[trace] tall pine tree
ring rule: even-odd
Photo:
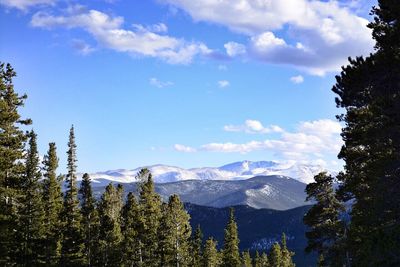
[[[292,258],[294,255],[294,253],[288,250],[287,245],[286,237],[285,233],[282,234],[281,243],[281,252],[282,258],[280,267],[295,267],[295,265],[292,259]]]
[[[227,267],[239,267],[241,263],[239,251],[239,242],[237,225],[235,221],[234,214],[234,210],[232,207],[230,210],[230,215],[228,223],[225,229],[224,242],[222,260],[222,266]]]
[[[99,229],[99,245],[101,264],[104,266],[119,266],[121,263],[121,245],[122,241],[121,224],[121,216],[123,201],[120,193],[121,187],[115,188],[111,182],[106,188],[101,198],[99,205],[100,231]]]
[[[68,171],[66,178],[67,182],[67,188],[64,199],[63,218],[64,223],[63,228],[63,233],[61,257],[61,266],[79,266],[84,264],[84,260],[83,244],[81,226],[81,215],[79,206],[76,171],[77,166],[76,165],[77,160],[76,153],[76,145],[75,140],[74,127],[72,126],[70,130],[67,155],[68,155],[67,169]]]
[[[184,208],[182,203],[177,195],[172,195],[169,199],[167,208],[166,208],[164,217],[165,219],[165,228],[159,230],[165,233],[164,235],[163,250],[165,254],[165,265],[170,266],[174,266],[178,267],[183,266],[190,266],[189,247],[189,241],[191,234],[191,227],[189,221],[190,217]]]
[[[211,237],[206,240],[204,247],[203,255],[202,259],[203,265],[201,266],[208,267],[217,267],[221,265],[219,254],[217,248],[217,241],[216,241]]]
[[[344,238],[344,223],[341,219],[340,214],[345,211],[343,205],[337,198],[333,186],[333,177],[325,172],[322,172],[314,177],[315,182],[308,184],[306,188],[307,200],[317,201],[309,211],[308,211],[304,217],[304,222],[310,229],[306,232],[306,236],[308,239],[308,244],[306,248],[306,252],[316,251],[319,255],[323,255],[326,264],[330,266],[343,266],[346,262],[346,256],[344,247],[339,245],[340,241]]]
[[[138,224],[139,216],[139,209],[137,200],[133,193],[129,191],[126,203],[123,208],[122,215],[122,230],[123,238],[122,249],[123,259],[122,265],[128,267],[139,266],[140,261],[139,254]]]
[[[400,79],[400,6],[397,0],[379,0],[377,7],[373,9],[374,21],[368,25],[372,30],[372,35],[376,42],[376,52],[365,58],[350,59],[350,64],[342,69],[341,74],[336,77],[337,83],[332,89],[337,95],[336,102],[338,107],[343,108],[346,112],[337,117],[346,124],[342,133],[344,144],[339,155],[345,162],[345,173],[339,177],[343,184],[341,190],[347,198],[352,200],[351,222],[348,243],[351,252],[352,266],[399,266],[400,237],[400,188],[399,183],[400,173]]]
[[[245,267],[250,267],[254,266],[252,264],[252,259],[250,255],[249,250],[245,250],[247,251],[243,251],[242,254],[241,261],[242,259],[242,265],[240,266]]]
[[[201,263],[202,257],[202,253],[203,235],[200,226],[199,224],[191,238],[190,245],[191,265],[191,266],[195,267],[199,267],[203,265]]]
[[[16,244],[16,239],[18,215],[17,209],[20,200],[23,195],[20,184],[23,178],[25,169],[22,161],[24,158],[24,147],[28,136],[18,127],[31,124],[29,119],[25,120],[21,119],[18,109],[22,107],[27,96],[25,95],[20,96],[14,91],[13,78],[17,75],[10,64],[5,64],[0,62],[0,266],[6,266],[13,265],[16,261],[15,252],[21,244]]]
[[[25,266],[36,266],[45,263],[45,257],[43,249],[43,244],[45,236],[44,219],[44,209],[42,199],[42,186],[40,182],[41,176],[37,146],[37,136],[32,130],[29,134],[29,145],[25,165],[25,174],[21,184],[21,188],[24,193],[20,201],[19,209],[18,234],[21,245],[18,252],[20,263]]]
[[[143,266],[150,266],[148,267],[158,266],[160,261],[158,245],[159,229],[160,221],[162,216],[161,209],[161,198],[154,190],[154,184],[152,176],[148,169],[142,169],[138,174],[137,179],[143,181],[140,186],[139,201],[139,213],[140,213],[138,226],[139,244],[139,252],[140,264]]]
[[[271,249],[269,256],[269,263],[270,267],[281,267],[282,261],[282,257],[281,248],[280,244],[276,242],[277,243],[274,243]]]
[[[47,266],[58,266],[61,249],[61,215],[63,203],[60,182],[58,181],[56,172],[58,167],[58,160],[56,152],[56,143],[50,143],[48,153],[44,156],[43,165],[44,176],[43,185],[43,199],[45,214],[44,220],[45,234],[44,250],[45,254],[45,261]]]
[[[82,222],[81,222],[83,242],[84,244],[84,249],[85,265],[89,266],[93,266],[95,259],[97,245],[97,241],[99,237],[99,222],[98,213],[96,209],[96,201],[93,195],[90,178],[86,172],[82,178],[79,192],[81,203],[81,210]]]

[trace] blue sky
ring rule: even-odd
[[[27,93],[29,97],[21,113],[33,119],[33,129],[38,133],[40,154],[45,154],[49,142],[57,142],[61,173],[65,167],[68,132],[71,124],[75,125],[78,148],[78,169],[82,172],[134,167],[159,163],[185,167],[216,166],[239,160],[286,160],[318,163],[330,168],[340,168],[341,163],[335,159],[340,147],[340,125],[335,121],[336,109],[331,89],[341,65],[345,64],[348,56],[366,55],[373,51],[373,41],[365,24],[371,19],[367,13],[375,1],[314,1],[300,0],[262,1],[240,0],[211,1],[169,0],[129,1],[0,0],[0,60],[11,63],[19,75],[14,82],[18,92]]]

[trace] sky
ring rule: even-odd
[[[343,163],[336,158],[342,144],[340,136],[341,126],[334,116],[343,112],[336,107],[331,87],[348,57],[365,56],[374,51],[374,42],[366,25],[372,19],[369,13],[376,0],[323,1],[311,0],[151,0],[146,1],[108,0],[79,1],[75,0],[0,0],[0,61],[11,63],[18,75],[14,80],[15,90],[21,94],[29,95],[21,114],[34,120],[31,127],[38,135],[39,154],[45,155],[49,142],[56,142],[60,161],[60,173],[65,171],[69,127],[75,126],[79,172],[90,172],[124,168],[128,169],[155,164],[165,164],[183,167],[219,166],[231,162],[245,160],[268,160],[302,162],[322,165],[329,169],[340,169]]]

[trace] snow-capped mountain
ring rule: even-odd
[[[279,175],[293,178],[303,183],[309,183],[313,181],[313,177],[325,169],[320,165],[304,164],[293,162],[261,161],[251,162],[253,161],[242,161],[229,164],[219,167],[209,167],[185,169],[179,167],[164,165],[158,165],[146,166],[151,172],[156,183],[163,183],[187,180],[242,180],[257,176]],[[135,177],[139,170],[144,167],[140,167],[132,170],[121,169],[92,173],[90,175],[94,183],[98,183],[107,181],[111,181],[123,183],[129,183],[137,181]]]

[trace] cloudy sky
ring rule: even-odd
[[[366,25],[371,18],[368,13],[376,0],[321,1],[313,0],[159,0],[138,1],[117,0],[0,0],[0,60],[11,63],[19,74],[14,83],[18,92],[27,93],[29,97],[22,112],[34,120],[33,128],[38,133],[40,153],[46,153],[48,142],[54,141],[58,144],[61,172],[65,167],[65,155],[69,126],[75,124],[78,148],[78,170],[83,171],[95,171],[120,168],[128,168],[159,163],[176,165],[184,167],[215,166],[239,160],[288,160],[319,163],[333,169],[340,169],[341,163],[335,159],[341,145],[340,132],[341,126],[334,118],[340,111],[335,106],[334,95],[330,90],[340,69],[349,56],[367,55],[373,51],[374,42]]]

